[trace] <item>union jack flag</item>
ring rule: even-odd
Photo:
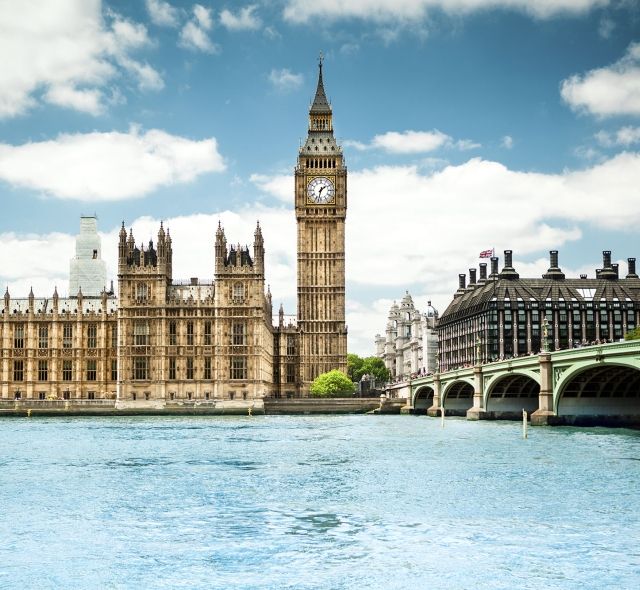
[[[493,255],[493,249],[489,249],[489,250],[480,251],[479,258],[491,258]]]

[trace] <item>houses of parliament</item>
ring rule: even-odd
[[[347,172],[343,154],[334,137],[331,106],[325,94],[320,61],[316,93],[309,111],[307,139],[299,151],[294,173],[297,232],[297,321],[285,321],[283,306],[274,320],[271,292],[265,288],[265,246],[260,225],[256,225],[252,249],[229,243],[223,227],[211,228],[215,275],[212,280],[174,280],[172,260],[173,246],[169,228],[160,225],[155,243],[137,244],[132,231],[121,226],[118,247],[118,292],[106,286],[106,274],[95,217],[83,217],[70,270],[69,297],[60,297],[55,288],[51,297],[36,297],[32,290],[26,298],[15,298],[6,289],[0,323],[0,400],[113,399],[128,403],[192,400],[233,400],[306,396],[313,378],[333,368],[346,371],[347,335],[345,320],[345,222],[347,206]]]

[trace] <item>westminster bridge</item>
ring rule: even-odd
[[[439,415],[443,407],[445,415],[465,416],[469,419],[521,419],[523,409],[530,415],[532,424],[621,425],[640,426],[640,341],[629,341],[547,352],[472,366],[416,378],[407,382],[390,386],[387,391],[395,396],[407,398],[407,409],[414,413],[426,413],[431,416]]]

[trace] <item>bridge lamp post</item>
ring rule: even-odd
[[[542,352],[549,352],[548,329],[548,321],[545,313],[542,322]]]

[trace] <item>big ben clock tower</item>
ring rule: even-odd
[[[305,391],[316,376],[333,369],[347,370],[347,330],[345,322],[345,223],[347,204],[347,172],[341,147],[337,144],[333,133],[332,110],[326,96],[323,84],[321,56],[319,63],[319,73],[316,93],[309,112],[308,136],[300,149],[295,174],[295,207],[297,223],[297,267],[298,329],[300,336],[300,377]]]

